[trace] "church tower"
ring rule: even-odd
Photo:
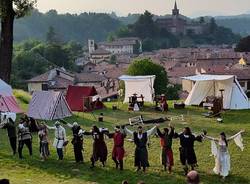
[[[179,9],[177,8],[177,4],[175,0],[174,10],[173,8],[172,12],[172,16],[179,16]]]

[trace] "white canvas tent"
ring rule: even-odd
[[[155,75],[141,76],[135,76],[123,75],[119,77],[119,79],[124,81],[125,83],[125,94],[124,103],[128,102],[129,101],[129,97],[133,95],[135,92],[137,95],[141,95],[141,93],[144,97],[144,101],[147,102],[153,102],[154,98],[154,87]]]
[[[226,109],[249,109],[249,102],[248,98],[237,80],[236,76],[232,75],[194,75],[196,76],[182,77],[183,89],[189,92],[189,96],[187,98],[185,102],[186,105],[198,105],[208,96],[221,96],[221,94],[220,90],[224,90],[223,95],[223,108]]]
[[[34,92],[31,100],[29,106],[28,112],[28,116],[34,118],[34,119],[47,120],[52,120],[63,119],[63,118],[72,116],[72,113],[62,93],[63,92],[45,91],[37,91],[35,92]]]

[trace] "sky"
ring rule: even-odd
[[[129,13],[142,13],[146,10],[148,10],[152,13],[157,15],[161,15],[170,14],[174,4],[174,0],[37,0],[37,7],[40,11],[45,12],[51,9],[55,9],[60,13],[71,13],[92,12],[114,12],[120,16],[125,16]],[[235,15],[247,13],[250,13],[250,0],[177,0],[177,4],[181,14],[192,17],[195,17],[209,15],[215,16],[222,15]]]

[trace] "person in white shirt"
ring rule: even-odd
[[[63,160],[63,148],[65,145],[65,144],[67,141],[65,128],[61,126],[59,121],[56,121],[55,124],[55,126],[51,127],[47,125],[46,125],[48,129],[56,130],[55,131],[55,136],[54,140],[53,145],[57,150],[58,158],[59,160]]]

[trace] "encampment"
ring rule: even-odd
[[[236,77],[237,76],[231,75],[194,75],[196,76],[182,77],[183,81],[182,79],[183,90],[189,92],[189,96],[187,98],[185,102],[186,105],[198,105],[208,96],[221,96],[221,91],[223,94],[223,108],[226,109],[248,109],[249,107],[249,102],[248,98],[243,90],[240,85]]]
[[[0,79],[0,112],[8,112],[17,113],[21,113],[23,112],[20,108],[13,94],[11,86],[4,82],[4,81]]]
[[[144,97],[144,101],[146,102],[150,102],[152,103],[154,99],[154,87],[155,75],[141,76],[133,76],[123,75],[119,77],[119,79],[124,81],[125,83],[125,94],[124,103],[129,102],[129,97],[136,93],[137,95],[141,95],[141,93]]]
[[[81,112],[85,111],[89,111],[103,108],[104,106],[102,102],[95,98],[97,94],[95,87],[91,86],[69,86],[67,92],[66,96],[66,100],[69,105],[70,109],[73,111]]]
[[[46,120],[50,120],[63,119],[63,118],[72,116],[72,113],[64,97],[62,92],[46,91],[35,91],[33,94],[32,98],[29,105],[28,113],[27,115],[35,119]]]

